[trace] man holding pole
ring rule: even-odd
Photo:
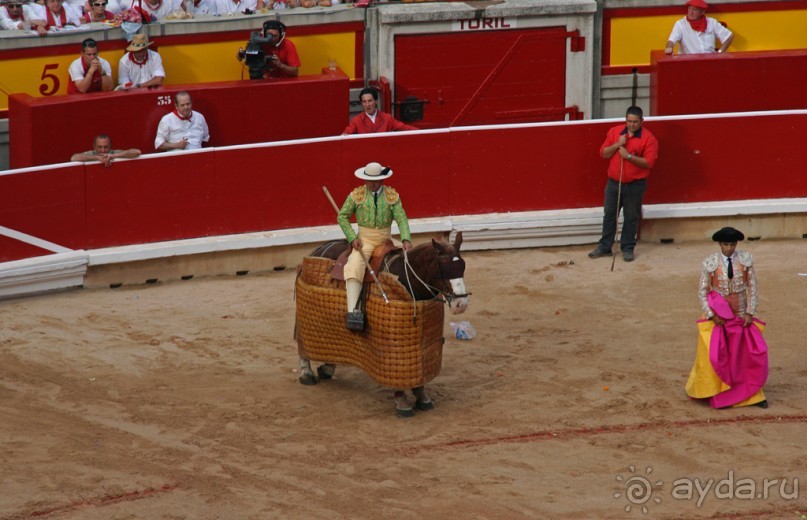
[[[344,275],[346,283],[348,319],[350,323],[350,314],[355,311],[361,292],[366,266],[364,258],[369,259],[374,249],[391,238],[391,225],[393,220],[397,223],[403,244],[403,250],[409,250],[412,246],[408,220],[398,193],[393,188],[382,186],[382,182],[393,175],[392,169],[371,161],[368,165],[355,170],[354,176],[365,181],[364,185],[354,189],[346,199],[338,214],[338,222],[348,241],[353,249],[344,268]],[[350,219],[355,213],[358,226],[358,234],[351,228]]]
[[[612,255],[612,248],[615,240],[619,210],[623,210],[624,219],[620,243],[623,257],[626,262],[633,261],[643,196],[646,189],[646,180],[658,157],[658,142],[651,132],[643,127],[643,112],[640,107],[630,106],[626,113],[626,124],[613,127],[607,132],[606,138],[600,149],[601,157],[610,161],[607,171],[608,179],[605,189],[602,234],[596,248],[587,255],[591,258],[598,258]]]

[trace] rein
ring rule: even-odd
[[[408,254],[405,249],[403,253],[404,271],[408,287],[412,290],[413,306],[413,319],[416,319],[416,298],[414,294],[414,289],[409,276],[410,272],[421,285],[432,295],[432,299],[441,301],[449,306],[452,300],[469,296],[471,293],[461,294],[456,294],[452,292],[445,291],[427,283],[416,273],[409,260]],[[465,267],[465,263],[463,259],[457,256],[450,260],[442,259],[438,255],[438,270],[441,279],[450,287],[450,282],[445,282],[449,280],[463,277]],[[389,259],[385,259],[385,266],[388,272],[390,269],[390,264],[398,258],[398,254]]]

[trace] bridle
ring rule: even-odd
[[[453,300],[461,298],[467,297],[472,293],[456,294],[452,291],[446,291],[425,282],[413,269],[409,261],[407,251],[403,250],[404,264],[404,268],[407,284],[411,288],[413,287],[409,277],[410,272],[432,296],[434,300],[439,300],[450,306]],[[451,287],[450,280],[463,277],[465,269],[465,262],[458,254],[453,257],[449,255],[438,255],[437,259],[438,265],[438,272],[442,281],[444,286]],[[413,293],[413,301],[416,299]]]

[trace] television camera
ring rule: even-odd
[[[239,60],[243,60],[249,71],[249,75],[250,79],[262,79],[270,69],[272,58],[271,48],[267,49],[269,46],[278,47],[282,42],[285,36],[285,25],[281,22],[274,20],[265,21],[261,31],[254,31],[250,33],[250,38],[246,45],[246,50],[240,47],[238,55]]]

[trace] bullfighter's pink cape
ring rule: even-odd
[[[768,377],[768,366],[767,345],[758,327],[754,326],[745,327],[743,317],[735,316],[726,300],[715,291],[711,291],[707,296],[707,300],[712,310],[725,321],[723,326],[714,328],[710,339],[709,356],[712,367],[720,379],[731,388],[713,396],[710,404],[716,408],[728,407],[744,401],[762,389]]]

